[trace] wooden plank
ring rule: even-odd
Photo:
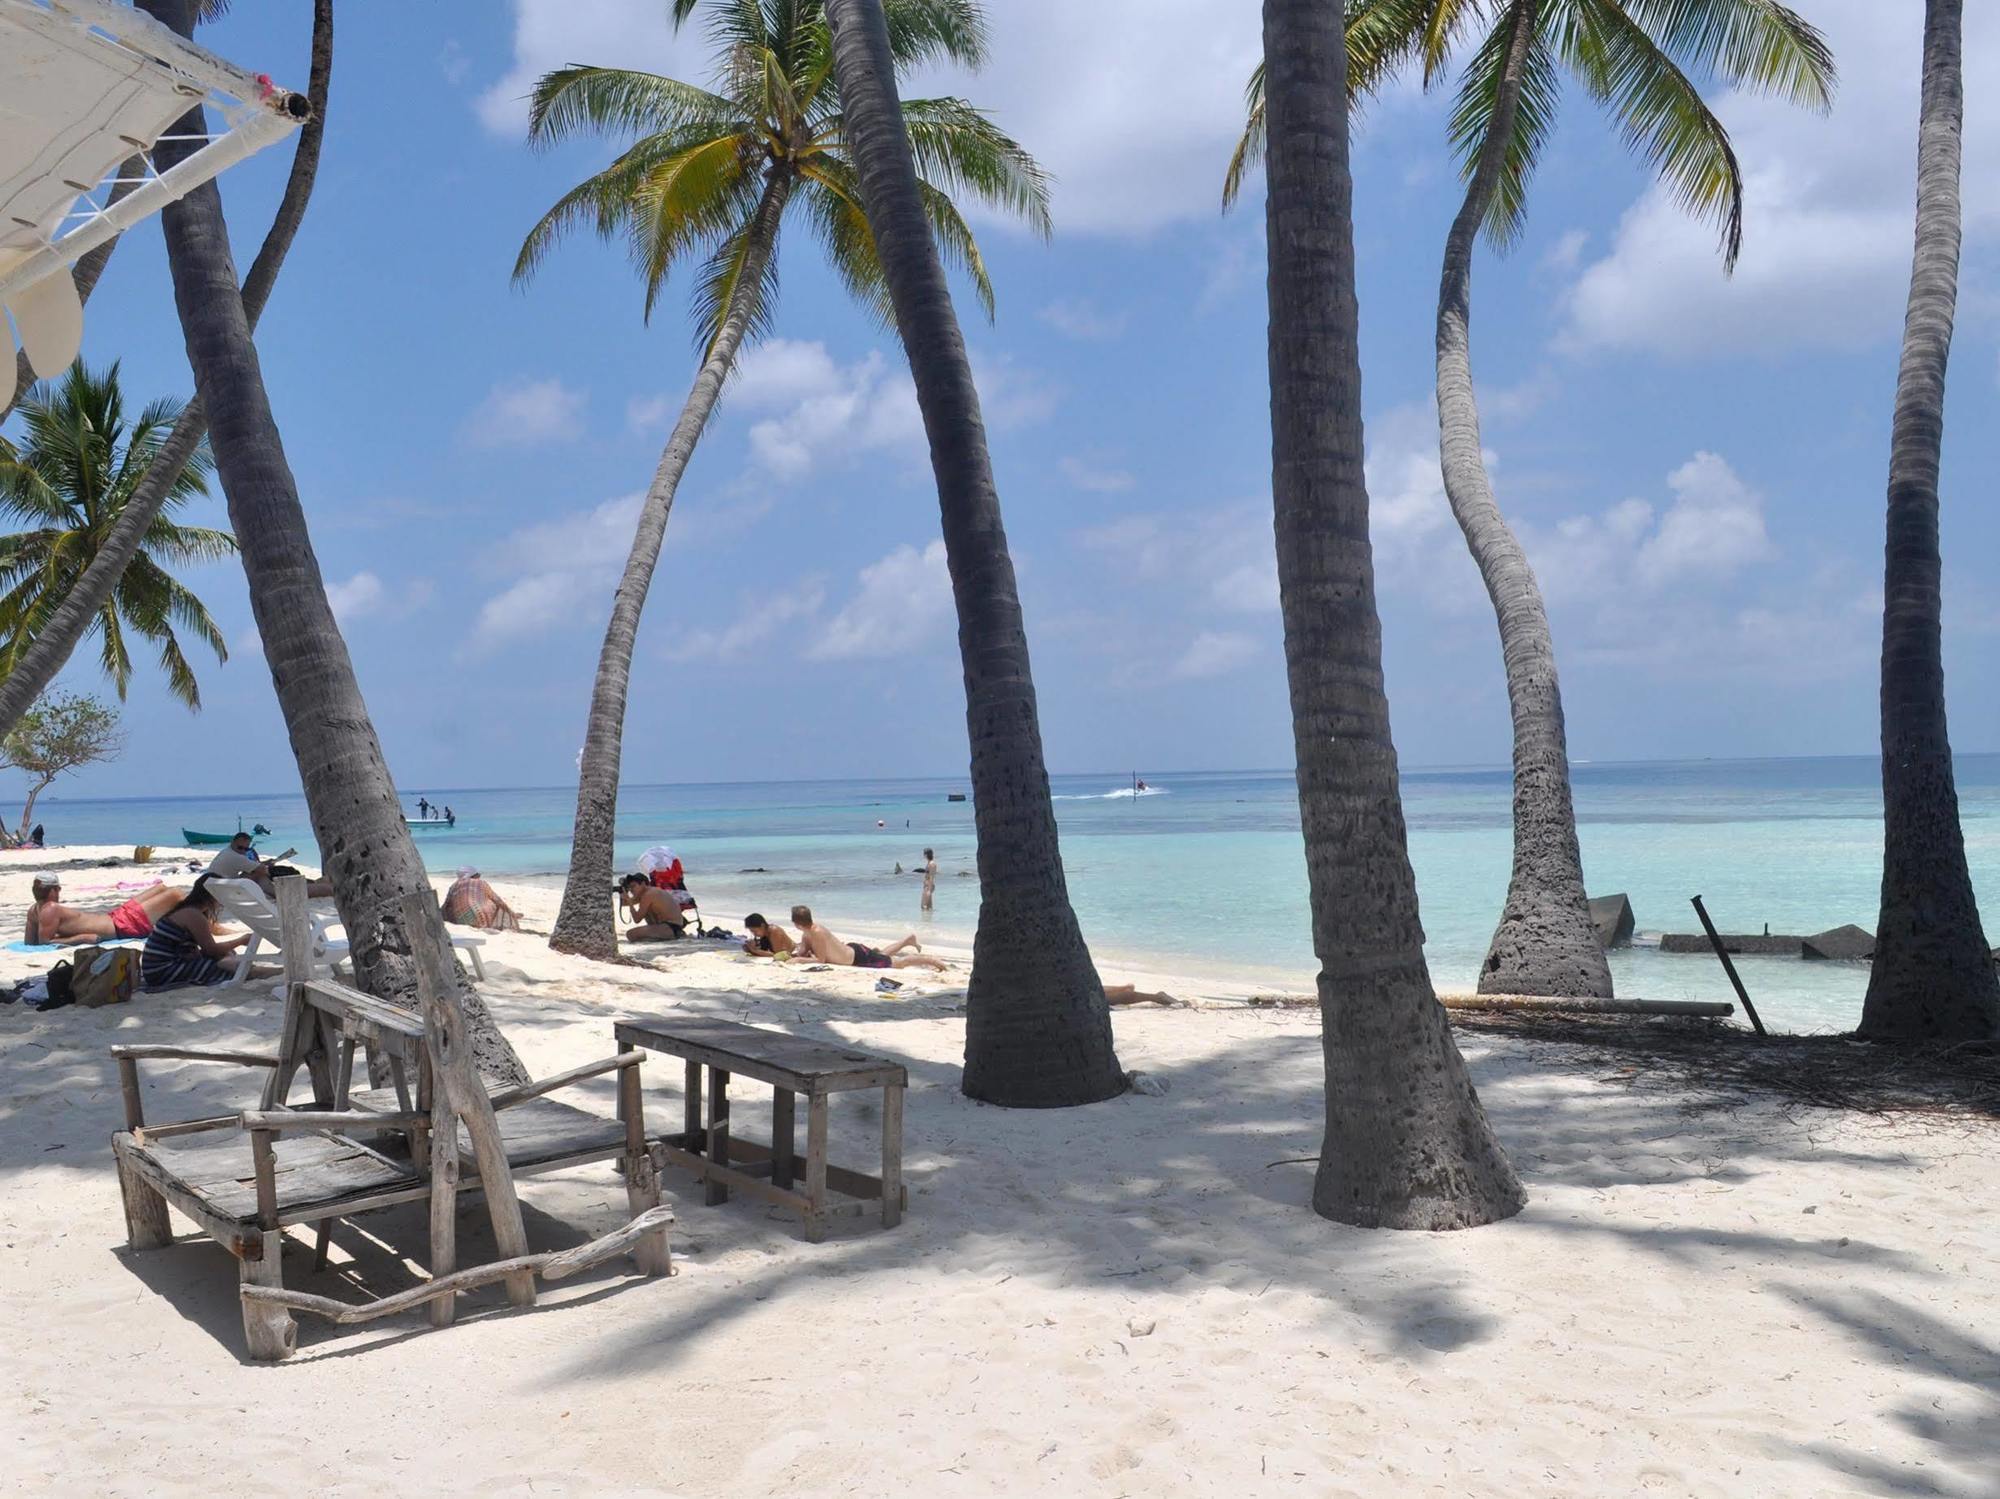
[[[584,1155],[612,1160],[622,1153],[625,1143],[625,1128],[618,1120],[603,1117],[553,1099],[535,1099],[497,1115],[498,1128],[508,1166],[517,1171],[551,1158]],[[459,1141],[462,1178],[475,1179],[484,1176],[467,1133],[461,1130]]]
[[[902,1132],[905,1088],[891,1085],[885,1087],[883,1097],[882,1126],[881,1222],[885,1228],[899,1225],[903,1202],[902,1173]]]
[[[773,1113],[773,1143],[771,1175],[775,1185],[788,1188],[793,1184],[796,1140],[795,1125],[795,1092],[781,1087],[774,1090]]]
[[[806,1220],[807,1238],[816,1243],[823,1239],[827,1189],[828,1099],[824,1094],[810,1097],[808,1107],[807,1152],[805,1189],[809,1205]]]
[[[127,1130],[139,1130],[144,1124],[143,1105],[136,1060],[128,1055],[122,1055],[114,1048],[113,1053],[118,1069],[126,1126]]]
[[[741,1191],[755,1198],[788,1208],[803,1215],[809,1207],[807,1200],[797,1192],[778,1188],[766,1181],[748,1175],[731,1167],[720,1167],[704,1156],[695,1154],[663,1141],[656,1141],[652,1149],[667,1162],[690,1171],[701,1181],[721,1180],[733,1189]]]
[[[270,1053],[185,1048],[171,1045],[137,1044],[122,1044],[109,1048],[113,1058],[141,1060],[178,1060],[209,1061],[261,1067],[275,1067],[278,1063],[278,1055]]]
[[[685,1063],[684,1109],[685,1134],[690,1137],[703,1133],[702,1112],[702,1063],[689,1058]]]
[[[669,1021],[619,1023],[613,1030],[618,1041],[678,1056],[810,1096],[896,1082],[907,1085],[907,1069],[898,1062],[841,1045],[718,1019],[691,1017]]]
[[[466,1018],[457,993],[459,975],[441,926],[435,894],[428,887],[405,895],[400,908],[416,963],[426,1040],[434,1081],[469,1134],[497,1243],[503,1258],[520,1258],[528,1252],[525,1229],[506,1158],[505,1148],[486,1088],[473,1067]],[[532,1274],[524,1272],[507,1277],[508,1298],[515,1305],[533,1304],[535,1294]]]
[[[490,1094],[492,1107],[497,1112],[545,1095],[587,1078],[617,1069],[637,1067],[643,1059],[643,1052],[627,1049],[613,1057],[582,1065],[547,1077]]]
[[[282,1233],[267,1230],[263,1235],[260,1254],[255,1258],[239,1258],[240,1292],[242,1296],[242,1320],[251,1359],[262,1361],[277,1361],[289,1357],[296,1348],[296,1326],[290,1314],[282,1307],[254,1301],[248,1293],[257,1288],[282,1292]]]
[[[707,1141],[709,1159],[717,1166],[725,1168],[729,1165],[729,1103],[728,1090],[730,1072],[710,1066],[708,1073],[709,1092]],[[707,1179],[706,1204],[712,1206],[728,1201],[728,1184],[720,1179],[711,1176]]]
[[[134,1146],[125,1135],[114,1136],[114,1150],[123,1162],[166,1200],[170,1206],[194,1222],[203,1232],[238,1256],[258,1253],[261,1236],[241,1223],[225,1217],[163,1170],[144,1148]]]
[[[553,1282],[623,1253],[649,1236],[667,1233],[675,1221],[671,1208],[661,1206],[640,1215],[614,1231],[569,1250],[516,1257],[453,1273],[399,1293],[357,1305],[274,1286],[244,1290],[245,1304],[308,1313],[342,1324],[365,1322],[406,1311],[439,1298],[449,1300],[464,1291],[519,1274],[538,1275]]]
[[[172,1238],[166,1199],[147,1182],[128,1160],[128,1151],[114,1150],[128,1235],[128,1245],[135,1250],[149,1250],[166,1246]]]
[[[628,1206],[636,1220],[662,1205],[657,1172],[646,1140],[640,1075],[637,1066],[627,1066],[619,1072],[619,1110],[625,1134],[621,1160],[627,1188]],[[633,1248],[635,1264],[646,1275],[671,1275],[670,1235],[663,1229],[638,1241]]]
[[[383,1033],[385,1049],[412,1057],[415,1053],[408,1042],[422,1043],[426,1035],[423,1019],[397,1006],[330,979],[314,979],[304,984],[305,1001],[312,1009],[340,1018],[344,1031],[354,1025],[365,1026]]]
[[[259,1131],[338,1130],[361,1129],[405,1131],[425,1122],[420,1115],[387,1114],[368,1109],[339,1110],[289,1109],[272,1111],[247,1111],[239,1116],[242,1128]]]
[[[260,1227],[267,1233],[277,1229],[277,1202],[272,1133],[259,1129],[251,1135],[251,1152],[253,1161],[257,1220]]]
[[[883,1189],[880,1179],[856,1170],[837,1165],[829,1161],[826,1166],[826,1178],[829,1191],[871,1202],[881,1199]],[[732,1167],[744,1163],[767,1169],[773,1154],[768,1147],[744,1137],[733,1136],[731,1142]],[[907,1189],[905,1185],[902,1195],[902,1206],[907,1208]],[[795,1156],[795,1174],[798,1163]]]
[[[457,1122],[441,1095],[434,1105],[430,1136],[430,1274],[434,1283],[451,1277],[456,1269],[456,1216],[460,1168]],[[439,1286],[429,1303],[429,1321],[434,1328],[450,1325],[455,1317],[455,1294]]]

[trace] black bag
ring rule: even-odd
[[[53,966],[47,974],[48,998],[35,1008],[43,1011],[66,1006],[73,1002],[72,984],[74,973],[74,964],[69,960],[64,960]]]

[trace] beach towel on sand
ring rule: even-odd
[[[55,944],[31,944],[18,939],[4,944],[4,951],[16,953],[39,954],[73,954],[76,950],[75,945]],[[108,947],[116,947],[143,944],[144,938],[121,937],[104,940],[97,945]]]

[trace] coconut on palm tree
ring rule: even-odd
[[[1880,696],[1885,831],[1883,880],[1875,950],[1859,1033],[1876,1039],[1983,1040],[2000,1034],[2000,988],[1970,881],[1947,728],[1941,644],[1940,466],[1947,362],[1954,324],[1961,231],[1960,179],[1963,97],[1961,0],[1927,0],[1920,110],[1915,248],[1892,423]]]
[[[573,66],[545,75],[533,90],[529,137],[544,146],[587,130],[634,138],[611,163],[563,196],[530,232],[516,261],[516,279],[527,279],[567,232],[581,225],[628,244],[643,282],[648,317],[672,272],[693,266],[693,319],[701,357],[695,380],[649,485],[600,652],[583,749],[569,876],[550,946],[607,959],[617,951],[609,899],[623,726],[637,629],[679,482],[742,348],[770,326],[775,311],[780,231],[789,214],[809,221],[826,256],[849,291],[887,318],[889,296],[863,207],[821,0],[771,5],[755,0],[727,0],[712,7],[710,34],[720,58],[713,88],[616,67]],[[993,294],[980,250],[951,195],[970,194],[1047,232],[1047,181],[1031,157],[975,107],[952,97],[910,103],[908,128],[920,162],[919,190],[930,235],[970,280],[990,316]],[[888,0],[894,17],[892,62],[899,71],[940,60],[976,65],[983,59],[983,36],[972,0]]]
[[[0,675],[0,739],[7,734],[56,677],[112,595],[168,496],[169,485],[202,443],[206,430],[204,403],[199,395],[182,408],[150,469],[134,489],[121,514],[67,594],[57,601],[32,639],[9,658],[7,671]],[[313,187],[322,144],[332,61],[332,0],[314,0],[307,96],[312,113],[300,130],[288,178],[271,225],[243,280],[242,299],[250,328],[254,328],[304,216]],[[79,298],[85,298],[115,240],[81,260],[75,270]],[[203,20],[226,9],[226,0],[204,0],[199,9]]]
[[[0,516],[27,523],[28,529],[0,536],[0,675],[7,675],[102,549],[132,503],[135,492],[161,457],[167,432],[180,417],[181,403],[167,397],[151,402],[128,424],[117,363],[94,373],[79,358],[59,379],[36,384],[19,405],[24,437],[17,447],[0,440]],[[197,447],[188,460],[161,477],[165,501],[144,528],[140,544],[88,626],[98,641],[102,666],[122,700],[132,675],[133,637],[154,649],[173,695],[191,709],[200,709],[200,689],[182,644],[182,631],[209,647],[220,661],[227,661],[227,643],[203,604],[169,569],[233,556],[236,542],[228,531],[184,524],[174,517],[189,501],[204,495],[212,461],[205,447]]]
[[[1610,971],[1590,923],[1572,800],[1563,707],[1547,611],[1529,561],[1497,504],[1482,452],[1470,357],[1470,288],[1473,250],[1481,230],[1502,251],[1520,235],[1531,174],[1553,128],[1565,74],[1599,105],[1684,209],[1717,222],[1725,265],[1733,268],[1742,235],[1742,176],[1727,133],[1699,93],[1697,79],[1709,78],[1824,109],[1830,100],[1835,67],[1819,32],[1775,0],[1392,0],[1346,0],[1348,91],[1356,99],[1375,91],[1405,64],[1418,63],[1427,87],[1440,79],[1459,42],[1484,21],[1459,79],[1448,131],[1468,187],[1446,241],[1436,324],[1436,389],[1444,489],[1496,610],[1513,726],[1513,866],[1503,911],[1478,978],[1481,992],[1609,996]],[[1250,121],[1225,179],[1225,204],[1240,187],[1247,164],[1266,146],[1262,73],[1250,80]]]
[[[1365,483],[1345,63],[1340,10],[1322,0],[1264,0],[1269,119],[1267,234],[1274,519],[1281,603],[1323,1028],[1325,1133],[1311,1202],[1321,1216],[1362,1226],[1428,1229],[1466,1228],[1512,1215],[1525,1196],[1484,1115],[1428,976],[1383,682]]]

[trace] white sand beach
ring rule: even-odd
[[[741,1198],[716,1208],[671,1171],[676,1277],[642,1281],[618,1262],[545,1290],[537,1308],[510,1311],[496,1287],[464,1299],[456,1327],[432,1332],[420,1313],[352,1329],[301,1318],[298,1355],[279,1366],[246,1362],[230,1260],[180,1219],[172,1248],[128,1251],[108,1141],[121,1119],[113,1042],[268,1048],[279,1012],[268,986],[149,995],[105,1010],[0,1008],[0,1239],[6,1250],[0,1390],[7,1492],[145,1495],[228,1492],[711,1495],[874,1493],[1711,1495],[1993,1494],[2000,1437],[2000,1234],[1990,1130],[1735,1104],[1628,1083],[1601,1053],[1480,1035],[1460,1038],[1487,1107],[1532,1196],[1516,1220],[1450,1236],[1364,1232],[1323,1222],[1306,1208],[1321,1108],[1317,1014],[1248,1008],[1212,982],[1113,972],[1196,1003],[1115,1015],[1121,1059],[1167,1087],[1084,1109],[1035,1114],[979,1106],[958,1093],[964,975],[904,972],[899,996],[877,996],[873,973],[784,971],[729,952],[662,951],[650,970],[555,956],[537,935],[489,936],[484,994],[535,1073],[608,1054],[614,1020],[682,1010],[837,1039],[906,1061],[908,1214],[897,1229],[846,1219],[815,1246],[786,1215]],[[313,1277],[307,1239],[287,1251],[287,1283],[354,1300],[414,1283],[426,1236],[421,1207],[392,1210],[336,1232],[330,1269]],[[608,1166],[529,1180],[521,1193],[536,1248],[578,1243],[624,1221],[625,1194]],[[191,1064],[152,1071],[144,1102],[154,1120],[228,1112],[253,1101],[246,1073]],[[0,925],[18,935],[32,871],[64,864],[72,903],[135,872],[72,865],[124,849],[0,855]],[[880,1119],[849,1098],[833,1107],[834,1159],[868,1165]],[[661,1059],[644,1069],[650,1124],[679,1117],[679,1065]],[[499,881],[533,926],[547,928],[553,894]],[[463,1262],[493,1253],[477,1204],[460,1214]],[[769,1104],[753,1086],[737,1096],[738,1129],[757,1133]],[[48,955],[0,953],[0,984],[49,966]],[[611,1085],[596,1079],[587,1102],[610,1113]]]

